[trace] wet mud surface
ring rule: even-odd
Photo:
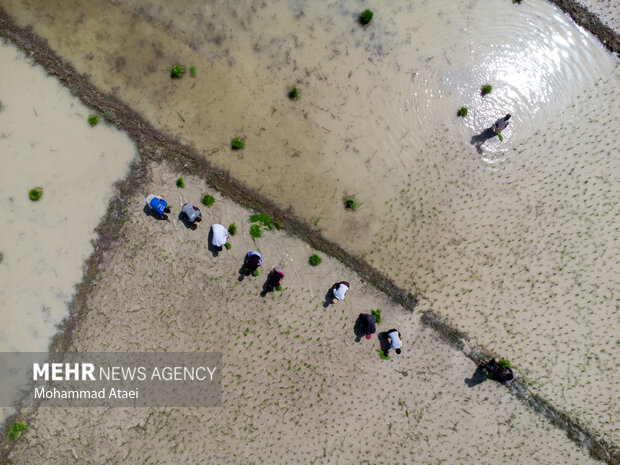
[[[127,198],[118,239],[105,253],[87,298],[81,324],[72,332],[71,349],[81,351],[198,351],[218,349],[223,353],[223,406],[210,408],[39,408],[29,420],[29,428],[10,454],[11,464],[40,463],[245,463],[338,462],[407,463],[466,462],[493,463],[516,460],[522,464],[597,463],[549,421],[517,400],[505,387],[480,377],[475,363],[457,349],[446,344],[439,335],[339,261],[324,255],[322,264],[313,268],[307,258],[317,251],[284,231],[266,231],[255,241],[249,236],[250,212],[205,185],[203,178],[184,174],[185,189],[176,188],[175,179],[182,173],[165,162],[145,164],[147,175],[138,192]],[[354,325],[359,313],[382,309],[377,333],[396,326],[403,336],[403,352],[383,361],[376,352],[381,347],[377,335],[357,342]],[[186,201],[194,202],[207,192],[217,199],[213,207],[201,207],[203,220],[194,231],[176,218],[179,208]],[[212,223],[237,224],[237,234],[228,238],[233,247],[214,255],[208,246],[208,230]],[[143,212],[145,194],[153,192],[164,195],[172,209],[169,221],[161,221]],[[239,277],[238,270],[247,250],[258,249],[264,257],[259,276]],[[325,306],[325,294],[333,282],[345,279],[352,285],[344,301]],[[282,289],[261,297],[262,285],[274,265],[285,271]]]

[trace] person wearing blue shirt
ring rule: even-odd
[[[161,219],[166,220],[168,219],[166,213],[171,213],[167,203],[164,199],[164,196],[160,196],[151,194],[146,197],[146,203],[150,209],[155,211]]]

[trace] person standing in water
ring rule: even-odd
[[[492,126],[492,130],[498,135],[500,135],[503,130],[507,127],[509,123],[508,121],[511,117],[511,115],[510,114],[506,114],[503,118],[499,118]]]

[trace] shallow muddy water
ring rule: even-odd
[[[158,128],[186,142],[218,166],[293,211],[351,251],[364,256],[401,285],[421,295],[423,308],[432,307],[479,342],[510,359],[545,397],[618,441],[618,392],[614,379],[620,347],[617,341],[618,284],[620,251],[617,241],[620,188],[618,93],[620,78],[617,61],[589,34],[577,27],[557,7],[535,0],[516,5],[508,0],[381,2],[366,5],[376,13],[372,24],[364,28],[356,21],[360,8],[357,2],[298,1],[176,2],[134,0],[103,2],[30,1],[27,9],[18,0],[6,0],[7,9],[20,25],[28,24],[79,71],[90,74],[94,84],[124,100]],[[505,112],[513,114],[502,143],[495,137],[485,140],[484,131]],[[198,68],[196,75],[170,80],[170,67],[178,63]],[[360,205],[355,213],[343,210],[343,198],[352,194]],[[230,150],[231,137],[246,137],[246,148],[238,153]],[[294,83],[302,93],[299,101],[289,101],[285,93]],[[492,93],[482,98],[478,89],[487,82],[493,86]],[[455,111],[463,105],[470,109],[467,118],[458,118]]]
[[[96,238],[94,231],[106,209],[115,182],[125,176],[130,162],[136,154],[135,146],[125,135],[103,123],[91,128],[86,119],[91,112],[55,80],[47,76],[43,69],[33,65],[12,45],[1,43],[0,48],[0,97],[2,104],[0,111],[0,214],[3,220],[0,235],[0,251],[3,257],[0,267],[0,351],[46,352],[59,323],[68,315],[68,306],[75,292],[74,286],[82,279],[84,262],[93,250],[91,241]],[[36,203],[29,199],[29,189],[41,186],[44,194]]]

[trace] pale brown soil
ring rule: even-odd
[[[157,409],[39,409],[29,423],[29,428],[8,458],[12,464],[195,463],[439,463],[521,464],[596,463],[569,441],[564,432],[518,401],[506,388],[488,381],[470,389],[464,381],[475,372],[475,364],[420,323],[420,315],[403,309],[328,255],[317,268],[307,263],[314,249],[283,231],[270,231],[254,242],[249,235],[249,212],[209,189],[199,177],[185,176],[186,189],[179,189],[173,184],[179,173],[163,165],[149,165],[149,180],[131,197],[123,214],[119,238],[104,255],[99,274],[93,277],[93,291],[87,299],[83,321],[73,336],[71,348],[80,351],[220,351],[224,354],[223,407],[192,409],[161,408]],[[395,326],[403,333],[404,352],[386,361],[379,358],[377,337],[355,343],[352,325],[359,313],[382,308],[381,331]],[[176,217],[185,200],[196,204],[204,193],[212,193],[218,201],[212,208],[202,208],[204,220],[195,231],[187,228]],[[213,256],[206,245],[210,223],[237,224],[239,233],[231,238],[232,249]],[[143,213],[144,197],[149,193],[162,193],[173,207],[171,222],[160,221]],[[246,252],[256,247],[265,255],[261,275],[238,281],[238,269]],[[286,273],[283,290],[262,298],[259,294],[269,268],[282,266]],[[332,282],[347,278],[352,286],[344,302],[324,308],[324,297]]]

